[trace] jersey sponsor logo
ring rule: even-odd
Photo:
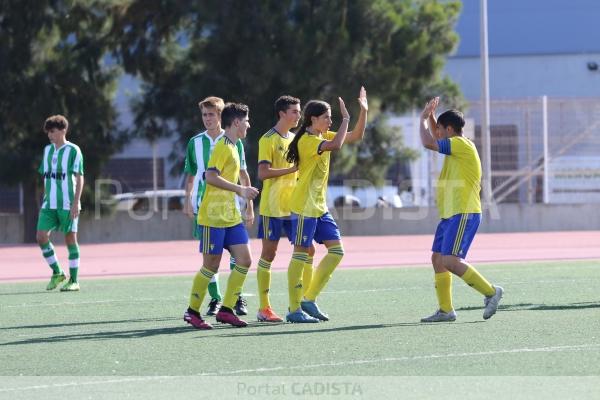
[[[47,172],[43,174],[46,179],[48,179],[62,180],[66,179],[66,173],[54,173]]]

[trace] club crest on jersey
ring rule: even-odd
[[[52,164],[55,165],[57,164],[57,157],[53,157],[52,160]]]

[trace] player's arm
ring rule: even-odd
[[[184,165],[184,172],[187,176],[185,186],[185,195],[183,208],[183,212],[191,218],[194,218],[192,207],[191,199],[193,187],[193,181],[198,169],[196,158],[194,145],[192,139],[188,143]]]
[[[263,181],[269,179],[275,178],[296,172],[299,167],[295,166],[289,168],[275,169],[271,167],[271,163],[267,161],[261,161],[258,166],[258,178]]]
[[[73,201],[71,205],[70,215],[73,220],[78,217],[80,212],[79,207],[82,191],[84,183],[84,178],[82,174],[76,173],[75,176],[75,191]]]
[[[252,226],[255,217],[254,214],[254,208],[252,199],[246,199],[246,207],[244,215],[244,220],[247,226]],[[251,187],[251,180],[249,175],[246,169],[241,169],[239,178],[240,182],[243,187]]]
[[[420,119],[420,135],[423,146],[428,149],[435,151],[438,151],[439,149],[437,138],[434,133],[435,127],[430,120],[432,120],[435,124],[435,119],[433,115],[439,101],[439,97],[437,97],[430,100],[425,106]]]
[[[344,102],[341,97],[339,97],[340,109],[342,116],[342,121],[338,130],[336,134],[332,140],[325,140],[319,145],[318,152],[321,153],[325,151],[333,151],[341,149],[342,146],[345,140],[348,127],[349,120],[350,118]]]
[[[185,195],[184,199],[183,212],[191,218],[194,218],[194,216],[192,208],[192,203],[191,201],[193,185],[194,180],[194,176],[188,174],[186,178],[185,189]]]
[[[368,106],[367,96],[365,88],[361,87],[358,100],[360,107],[360,111],[359,116],[357,122],[352,131],[347,133],[344,143],[354,143],[359,141],[363,139],[365,131],[367,118]]]
[[[215,168],[210,168],[205,172],[206,178],[206,183],[219,188],[225,190],[233,192],[245,199],[253,200],[258,194],[258,189],[250,186],[244,186],[232,183],[223,178],[219,174],[219,170]]]

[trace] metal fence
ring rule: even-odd
[[[508,100],[496,100],[491,102],[490,128],[491,130],[492,186],[495,202],[537,203],[579,203],[600,202],[600,98],[549,98],[541,97],[532,99]],[[480,140],[479,125],[481,108],[479,102],[472,102],[466,116],[473,119],[475,123],[475,141],[479,146]]]

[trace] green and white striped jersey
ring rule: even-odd
[[[44,180],[44,196],[42,204],[42,208],[47,209],[57,209],[70,210],[74,197],[76,183],[75,182],[75,174],[83,175],[83,157],[80,148],[76,145],[67,141],[64,145],[57,149],[54,144],[50,144],[45,147],[42,162],[38,169]]]
[[[189,175],[194,176],[192,192],[192,208],[194,213],[197,214],[200,205],[206,188],[205,173],[208,163],[210,157],[218,140],[225,134],[223,129],[218,137],[213,140],[207,133],[207,131],[202,132],[192,137],[189,141],[187,147],[184,172]],[[240,159],[240,170],[246,170],[246,162],[244,149],[242,141],[238,140],[236,145]]]

